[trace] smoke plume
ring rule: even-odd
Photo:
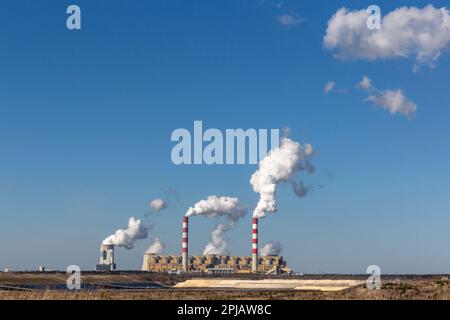
[[[138,219],[131,217],[128,222],[128,226],[127,229],[120,229],[110,236],[103,240],[103,244],[108,245],[113,245],[126,248],[127,249],[132,249],[136,240],[142,239],[146,239],[148,236],[148,231],[149,227],[145,226],[140,219]]]
[[[267,256],[276,255],[280,255],[282,251],[282,245],[280,242],[276,241],[273,241],[269,242],[262,247],[259,252],[260,256]]]
[[[260,161],[258,170],[251,177],[250,182],[254,191],[260,194],[260,199],[253,213],[253,218],[261,218],[265,217],[267,212],[273,213],[277,211],[276,202],[276,190],[278,185],[283,182],[289,182],[293,185],[293,189],[298,196],[304,196],[309,189],[305,187],[303,183],[294,177],[297,172],[305,171],[310,174],[315,170],[309,161],[313,153],[313,147],[309,144],[302,145],[286,137],[281,140],[281,146],[270,151],[268,155]]]
[[[207,199],[199,201],[192,207],[190,207],[186,213],[187,218],[188,217],[197,215],[201,215],[213,218],[223,216],[232,221],[237,221],[245,216],[247,212],[247,209],[241,205],[238,198],[232,197],[220,196],[212,195],[207,197]]]
[[[310,190],[311,190],[311,186],[306,186],[303,181],[299,180],[291,180],[292,189],[297,196],[300,197],[305,197]]]
[[[234,228],[237,221],[244,217],[247,213],[247,208],[241,205],[238,198],[212,195],[207,197],[207,199],[197,202],[194,206],[189,208],[185,215],[188,217],[197,215],[215,218],[224,217],[230,223],[224,224],[217,224],[211,235],[211,240],[204,249],[204,254],[214,254],[221,255],[228,254],[228,249],[226,233]]]
[[[203,255],[213,254],[214,255],[229,255],[226,232],[234,228],[234,223],[229,224],[217,224],[215,228],[211,234],[211,240],[206,246],[203,252]]]
[[[157,199],[152,200],[149,204],[150,208],[155,211],[158,212],[167,208],[168,204],[167,202],[162,199],[157,198]]]
[[[147,249],[145,253],[148,254],[152,254],[159,255],[163,253],[165,246],[165,245],[159,238],[155,238],[151,243],[148,249]]]

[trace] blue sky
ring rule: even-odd
[[[307,198],[297,199],[288,186],[280,186],[277,199],[279,212],[261,221],[261,244],[271,240],[281,241],[284,248],[283,255],[294,269],[302,272],[364,273],[368,265],[378,264],[384,273],[448,273],[450,262],[450,202],[450,133],[449,48],[445,48],[433,67],[422,66],[418,72],[413,71],[415,57],[368,60],[338,59],[323,45],[327,23],[336,11],[344,6],[352,10],[364,10],[373,1],[127,1],[75,1],[82,9],[82,31],[68,31],[65,24],[68,1],[3,1],[0,5],[0,222],[0,267],[36,269],[39,264],[61,268],[76,263],[84,269],[92,269],[97,262],[100,242],[134,216],[156,224],[150,235],[166,242],[166,253],[180,254],[181,218],[189,206],[211,194],[237,196],[250,208],[256,205],[259,196],[252,191],[249,180],[257,166],[176,166],[172,164],[170,133],[178,127],[192,130],[193,120],[202,120],[205,128],[291,128],[293,140],[312,143],[316,151],[313,161],[317,171],[306,181],[314,186]],[[413,119],[391,114],[364,101],[368,93],[354,87],[366,74],[380,90],[399,89],[419,108]],[[209,240],[215,221],[195,216],[190,223],[190,252],[198,255]],[[250,254],[250,214],[229,234],[232,254]],[[117,249],[118,266],[123,269],[138,269],[149,240],[142,240],[131,250]],[[164,194],[168,188],[175,188],[181,198],[159,214],[145,218],[149,201]],[[384,14],[402,6],[425,7],[429,1],[377,1]],[[286,14],[299,18],[299,23],[284,27],[276,18]],[[335,90],[325,95],[323,88],[328,81],[335,81]],[[445,6],[446,1],[432,1],[436,9]]]

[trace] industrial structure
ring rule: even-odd
[[[272,255],[258,257],[258,218],[252,218],[252,256],[244,256],[214,255],[189,256],[188,235],[188,230],[189,218],[184,216],[182,222],[182,245],[181,256],[173,255],[162,255],[150,253],[145,253],[143,259],[142,271],[157,272],[199,272],[212,274],[231,273],[279,274],[289,274],[293,271],[287,267],[287,263],[282,256]],[[116,269],[114,257],[114,245],[108,244],[102,244],[100,248],[100,260],[96,267],[96,271],[112,271]]]
[[[228,273],[253,273],[253,268],[252,257],[248,256],[205,255],[203,256],[191,256],[186,259],[188,265],[184,266],[184,261],[181,256],[161,255],[150,254],[146,253],[144,256],[142,270],[153,272],[176,272],[182,270],[186,272],[184,268],[187,267],[187,272],[201,272],[213,274]],[[288,273],[293,272],[287,267],[287,263],[282,256],[265,256],[259,258],[257,265],[259,266],[257,272],[266,274],[271,273],[275,274]]]
[[[258,220],[257,218],[253,218],[252,223],[252,272],[256,274],[259,270],[258,265],[259,265],[258,252]]]
[[[189,271],[188,263],[189,265],[188,258],[188,224],[189,218],[185,216],[183,217],[182,232],[182,269],[185,273]]]
[[[114,245],[102,244],[100,247],[100,257],[99,264],[97,264],[96,269],[98,271],[112,271],[116,269],[116,266],[114,258]]]
[[[272,273],[276,274],[281,273],[292,273],[282,256],[273,255],[258,257],[258,219],[253,218],[252,223],[252,256],[207,255],[197,256],[189,256],[188,235],[188,228],[189,218],[184,216],[182,220],[182,245],[181,256],[171,255],[160,255],[148,253],[144,254],[142,269],[143,271],[158,272],[194,272],[217,273],[264,273],[262,274]]]

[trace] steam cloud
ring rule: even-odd
[[[167,208],[168,204],[167,202],[162,199],[157,198],[157,199],[152,200],[149,204],[150,208],[158,212]]]
[[[212,195],[207,197],[207,199],[197,202],[194,206],[189,208],[185,215],[188,217],[198,215],[213,218],[224,217],[230,222],[226,224],[217,224],[211,235],[211,240],[205,247],[203,254],[212,254],[223,255],[228,254],[228,249],[226,233],[235,227],[237,221],[245,216],[247,212],[247,208],[241,205],[238,198]]]
[[[192,207],[190,207],[186,213],[187,218],[188,217],[197,215],[201,215],[214,218],[224,216],[232,221],[236,221],[245,216],[247,212],[247,210],[244,206],[240,205],[239,198],[231,197],[211,195],[212,196],[208,196],[206,200],[202,200],[198,202]]]
[[[280,242],[276,241],[273,241],[269,242],[262,247],[259,252],[260,256],[280,255],[282,251],[282,245]]]
[[[297,172],[305,171],[309,174],[313,173],[314,169],[309,160],[313,154],[313,147],[309,144],[302,145],[286,137],[281,140],[281,146],[270,151],[266,157],[260,161],[258,170],[251,177],[250,182],[254,191],[260,194],[260,199],[253,213],[253,218],[261,218],[265,217],[267,212],[273,213],[277,211],[276,202],[276,190],[278,185],[283,182],[291,182],[294,192],[301,197],[305,196],[309,190],[303,183],[294,177]]]
[[[148,249],[147,249],[145,253],[148,254],[152,254],[159,255],[163,253],[165,246],[165,245],[159,238],[155,238],[151,243]]]
[[[148,227],[142,224],[142,220],[131,217],[128,222],[128,226],[127,229],[120,229],[110,236],[103,240],[103,244],[108,245],[113,245],[126,248],[127,249],[132,249],[136,240],[142,239],[146,239],[148,236]]]
[[[226,232],[234,228],[234,222],[229,224],[217,224],[215,228],[211,234],[211,240],[206,246],[203,252],[203,255],[209,255],[207,254],[218,255],[229,255]]]

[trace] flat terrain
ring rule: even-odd
[[[322,292],[311,290],[274,289],[206,288],[187,288],[182,285],[174,286],[189,280],[199,282],[207,280],[204,276],[158,274],[137,272],[120,272],[108,274],[90,273],[83,273],[82,282],[85,287],[80,291],[73,291],[61,290],[65,285],[67,277],[64,273],[55,273],[0,273],[0,299],[137,299],[163,299],[167,300],[176,299],[281,299],[422,299],[443,299],[450,300],[450,282],[447,275],[391,275],[382,277],[382,290],[368,290],[361,284],[343,290]],[[323,275],[285,276],[268,276],[236,275],[215,277],[214,281],[230,281],[234,279],[239,281],[258,280],[274,282],[285,281],[302,281],[317,280],[326,281],[330,280],[365,281],[367,275]]]

